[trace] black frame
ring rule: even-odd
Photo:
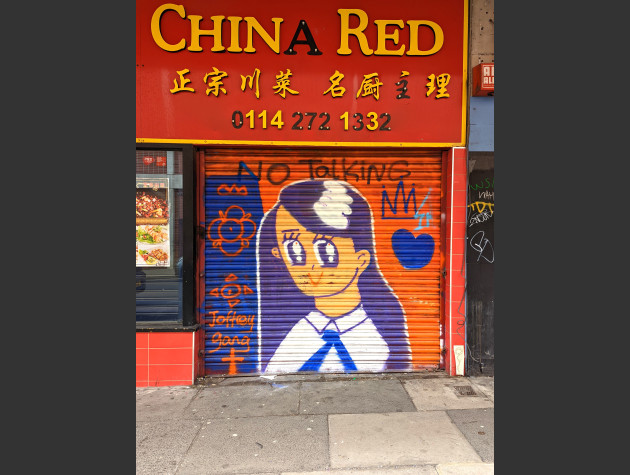
[[[187,331],[196,330],[199,326],[196,320],[195,307],[195,275],[194,271],[196,246],[195,233],[195,219],[196,213],[194,165],[194,146],[189,144],[153,143],[136,143],[136,150],[173,150],[182,152],[183,168],[182,176],[183,186],[183,207],[182,232],[183,236],[182,289],[182,311],[183,315],[182,322],[177,321],[153,322],[136,322],[136,330],[143,331],[152,330],[161,331]]]

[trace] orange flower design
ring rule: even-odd
[[[208,227],[207,234],[208,238],[212,243],[212,247],[219,247],[224,255],[232,257],[238,255],[244,248],[249,247],[249,241],[255,234],[257,226],[250,218],[251,214],[245,212],[240,206],[232,205],[224,211],[219,211],[219,218],[215,218]]]

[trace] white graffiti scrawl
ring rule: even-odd
[[[487,262],[492,263],[494,262],[494,250],[492,245],[489,239],[485,238],[485,234],[484,231],[478,231],[470,240],[470,244],[473,249],[479,253],[477,259],[478,263],[482,256]]]

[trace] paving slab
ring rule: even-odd
[[[193,387],[160,387],[156,388],[136,388],[136,421],[141,421],[176,420],[184,417],[184,411],[199,391],[199,388]]]
[[[448,415],[462,433],[480,456],[483,462],[494,462],[494,408],[487,408],[485,409],[453,410],[446,411]]]
[[[494,377],[486,376],[472,376],[468,378],[475,390],[484,394],[494,403]]]
[[[205,387],[201,388],[198,395],[186,409],[186,417],[195,417],[201,419],[249,417],[284,415],[297,415],[300,394],[299,383],[287,384],[268,384],[264,384]]]
[[[329,466],[328,428],[326,416],[270,416],[229,419],[215,419],[207,421],[194,441],[179,467],[177,474],[237,473],[250,474],[266,472],[325,470]]]
[[[319,382],[301,382],[301,394],[299,410],[300,414],[344,414],[398,412],[415,412],[416,408],[399,380],[362,380]]]
[[[279,475],[362,475],[379,475],[383,474],[400,475],[437,475],[437,471],[434,465],[424,465],[416,466],[401,467],[397,468],[393,467],[386,468],[380,467],[365,469],[347,469],[305,472],[283,472]]]
[[[201,428],[201,422],[189,420],[173,420],[166,422],[145,421],[136,423],[136,474],[174,474],[179,464],[194,438]]]
[[[480,457],[444,411],[429,411],[425,412],[390,413],[384,414],[337,414],[329,415],[329,431],[331,468],[337,469],[342,468],[433,464],[459,462],[481,462]]]
[[[403,381],[403,385],[406,390],[413,401],[418,411],[485,408],[494,406],[493,401],[488,398],[483,392],[475,390],[468,377],[454,377],[412,379]],[[472,389],[473,395],[461,395],[462,393],[471,392],[466,389]],[[457,389],[461,387],[461,392]]]
[[[494,474],[494,463],[457,463],[453,464],[441,464],[436,466],[437,473],[441,475],[490,475]]]

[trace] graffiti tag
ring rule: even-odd
[[[479,261],[482,256],[487,262],[492,263],[494,262],[494,250],[492,245],[489,240],[490,239],[485,238],[485,234],[484,231],[478,231],[470,240],[470,244],[473,249],[479,253],[478,255],[477,262]]]
[[[236,186],[236,184],[232,184],[229,188],[227,184],[223,184],[217,188],[217,194],[220,195],[236,194],[238,195],[247,196],[248,192],[246,186]]]
[[[225,315],[218,315],[219,311],[209,311],[208,314],[212,319],[206,321],[209,327],[213,327],[216,325],[223,325],[229,328],[233,328],[234,326],[249,327],[248,333],[253,330],[255,315],[251,314],[248,315],[238,314],[234,311],[230,311]]]
[[[305,159],[296,161],[299,165],[307,164],[310,179],[344,180],[350,183],[363,181],[369,184],[373,181],[379,182],[383,180],[398,181],[411,174],[408,169],[409,163],[405,160],[394,161],[390,163],[386,162],[376,163],[363,160],[346,161],[343,157],[340,164],[336,158],[326,162],[321,159]],[[291,177],[292,168],[290,163],[276,162],[265,166],[267,170],[263,170],[263,161],[258,161],[257,172],[252,171],[247,164],[239,161],[238,177],[240,181],[243,171],[260,181],[264,178],[273,185],[281,185]]]
[[[212,372],[233,374],[255,371],[257,366],[256,353],[258,338],[255,329],[257,325],[256,285],[251,276],[255,274],[255,250],[254,239],[262,212],[257,182],[248,177],[241,178],[233,176],[206,176],[206,249],[205,278],[204,319],[205,341],[204,345],[205,365]],[[238,273],[229,271],[238,268]]]
[[[476,224],[487,221],[489,219],[493,216],[493,213],[488,210],[484,210],[483,212],[479,213],[476,214],[472,216],[469,222],[469,227],[471,227]]]
[[[405,188],[404,183],[401,179],[398,184],[395,192],[393,206],[384,184],[382,187],[383,189],[381,196],[381,215],[382,219],[413,219],[417,218],[415,215],[418,210],[415,191],[415,184],[413,184],[408,194],[405,194]],[[403,211],[406,216],[402,216],[398,214],[399,210],[398,205],[399,195],[401,196],[403,205]],[[413,215],[408,215],[410,202],[413,204]],[[387,215],[385,206],[386,202],[389,208]]]
[[[430,194],[431,189],[429,189],[427,193],[420,206],[416,212],[414,216],[414,218],[419,218],[419,222],[417,227],[413,230],[419,230],[423,228],[423,219],[426,217],[426,223],[424,226],[428,227],[432,216],[430,212],[424,213],[420,213],[421,210],[424,205]]]
[[[481,213],[487,207],[493,214],[494,212],[494,203],[477,201],[475,202],[470,204],[466,207],[472,208],[474,210],[476,206],[477,213]]]
[[[246,359],[243,357],[237,357],[235,354],[236,350],[234,347],[230,348],[230,356],[221,358],[221,361],[230,363],[229,364],[228,374],[236,374],[237,372],[236,363],[238,362],[242,362]]]
[[[481,189],[494,188],[494,178],[491,179],[486,177],[484,181],[483,179],[480,184],[471,184],[469,185],[471,189],[477,191],[475,190]],[[484,183],[485,180],[485,184]]]
[[[244,348],[236,351],[238,352],[244,352],[246,353],[250,351],[250,337],[246,335],[242,337],[238,335],[229,336],[231,335],[224,335],[220,332],[215,332],[211,338],[211,342],[218,346],[212,350],[207,351],[207,353],[213,353],[219,350],[224,347],[238,345]]]

